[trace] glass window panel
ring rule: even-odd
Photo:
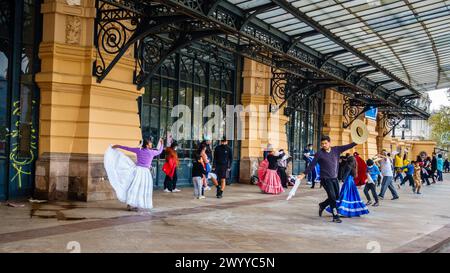
[[[180,62],[180,72],[181,80],[187,81],[191,82],[192,80],[193,67],[191,66],[193,65],[192,60],[191,58],[186,56],[182,56]]]
[[[214,103],[214,91],[215,90],[211,89],[210,90],[208,93],[208,103],[209,105]]]
[[[159,134],[158,121],[160,120],[159,115],[159,107],[155,106],[151,106],[150,119],[149,133],[149,137],[158,138]],[[157,139],[156,140],[157,142]]]
[[[258,18],[264,20],[271,17],[276,16],[283,14],[287,13],[286,12],[284,9],[278,8],[280,9],[271,10],[267,12],[264,12],[255,16]]]
[[[151,88],[147,85],[143,88],[145,88],[144,94],[142,96],[142,100],[144,104],[150,103],[150,96]]]
[[[194,75],[194,82],[202,85],[206,85],[206,66],[205,64],[198,61],[195,61],[195,65],[194,70],[195,68]]]
[[[178,104],[186,104],[186,94],[187,92],[186,87],[186,83],[181,82],[180,85],[180,89],[178,93]]]
[[[210,85],[213,89],[214,88],[220,89],[220,67],[219,67],[212,65],[210,67],[211,76],[210,74]]]
[[[166,132],[168,121],[168,112],[167,114],[168,108],[164,107],[161,107],[160,118],[160,125],[159,132],[157,136],[155,136],[156,141],[161,137],[166,137],[166,136],[167,130]]]
[[[168,85],[169,80],[164,78],[163,77],[162,82],[161,96],[160,98],[161,102],[161,106],[167,106],[168,100]]]
[[[7,80],[8,61],[7,52],[2,52],[3,48],[0,48],[0,154],[4,154],[6,151],[6,146],[7,144],[6,139],[8,124],[6,117],[7,117],[7,110],[8,88],[8,78]]]
[[[186,105],[190,108],[192,109],[193,97],[193,92],[192,87],[189,83],[189,85],[186,85]]]
[[[160,101],[160,79],[158,78],[154,78],[152,79],[151,94],[150,99],[151,99],[150,103],[154,105],[159,105]]]
[[[176,81],[170,80],[169,79],[168,92],[168,105],[169,107],[173,107],[175,102],[176,96],[176,91],[175,93],[176,87]]]
[[[35,7],[33,4],[34,1],[30,0],[25,0],[23,8],[24,8],[23,19],[23,33],[22,35],[23,43],[26,44],[32,45],[34,43],[35,33]]]
[[[144,104],[142,107],[141,112],[141,128],[144,137],[148,137],[148,135],[150,131],[150,123],[151,121],[150,117],[151,113],[151,109],[149,105],[148,104]]]

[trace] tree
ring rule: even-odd
[[[450,145],[449,140],[450,142],[450,106],[441,106],[439,110],[433,112],[429,120],[429,123],[432,128],[431,133],[432,138],[437,142],[439,147],[447,147]]]

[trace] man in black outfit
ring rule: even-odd
[[[336,205],[336,201],[339,197],[338,167],[339,159],[341,153],[358,145],[354,142],[346,145],[331,147],[330,139],[328,135],[321,138],[321,150],[316,153],[314,159],[303,173],[298,176],[301,181],[315,166],[318,162],[320,166],[321,185],[326,191],[328,198],[323,202],[319,204],[319,216],[322,216],[323,210],[328,206],[330,206],[333,214],[333,222],[341,223],[342,222],[337,212]]]
[[[308,167],[310,159],[309,158],[309,157],[314,155],[313,146],[312,144],[308,144],[303,151],[303,159],[305,162],[305,169]],[[315,179],[316,177],[311,174],[313,174],[312,172],[307,174],[307,179],[309,183],[310,181],[312,185],[311,188],[314,188],[315,184]]]
[[[431,171],[429,175],[430,175],[433,181],[432,183],[434,184],[436,183],[435,178],[435,174],[437,170],[437,161],[436,154],[434,151],[432,154],[431,169]]]
[[[221,144],[214,149],[214,161],[213,159],[214,164],[215,174],[217,175],[217,179],[220,181],[220,185],[216,185],[217,191],[216,198],[222,198],[224,189],[225,189],[226,185],[227,172],[231,170],[232,157],[232,153],[231,149],[228,145],[227,139],[222,139]]]

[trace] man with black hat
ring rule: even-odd
[[[228,142],[225,138],[221,140],[221,144],[214,149],[213,164],[214,162],[215,173],[217,176],[217,178],[220,182],[220,184],[216,185],[217,189],[217,195],[216,193],[217,198],[222,198],[223,192],[226,186],[226,182],[227,174],[231,169],[232,157],[232,153],[231,149],[228,145]]]

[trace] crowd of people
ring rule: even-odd
[[[149,209],[153,208],[152,196],[153,192],[153,179],[151,171],[150,172],[153,158],[160,155],[164,150],[165,154],[165,162],[161,169],[165,173],[164,186],[164,193],[175,193],[180,191],[177,187],[177,181],[178,179],[177,170],[180,164],[177,152],[178,145],[176,141],[172,142],[169,146],[164,149],[164,143],[163,138],[159,140],[157,148],[154,150],[151,139],[144,139],[140,147],[136,148],[119,145],[114,145],[108,148],[105,154],[104,161],[105,168],[110,182],[115,191],[119,201],[126,203],[129,211],[135,211],[142,209]],[[193,155],[192,164],[192,181],[194,188],[194,197],[197,199],[205,199],[205,191],[211,190],[207,182],[211,180],[216,189],[216,198],[222,198],[227,184],[226,181],[230,176],[232,160],[232,152],[226,139],[222,139],[217,147],[212,152],[210,139],[206,139],[199,144]],[[136,154],[136,164],[128,157],[116,149],[121,149]]]
[[[315,152],[311,143],[303,150],[303,158],[306,162],[304,172],[296,177],[288,174],[288,165],[292,158],[283,148],[277,151],[269,144],[263,153],[263,158],[258,169],[258,186],[263,193],[280,194],[290,186],[306,177],[312,189],[317,181],[327,194],[327,199],[319,205],[319,217],[326,210],[332,214],[334,222],[342,223],[341,216],[354,217],[370,213],[368,206],[378,207],[385,196],[386,190],[390,191],[393,200],[400,199],[394,184],[398,181],[397,188],[399,189],[408,182],[414,194],[422,194],[422,184],[430,185],[444,180],[442,174],[449,171],[449,162],[440,154],[433,153],[430,158],[423,152],[413,161],[409,161],[406,151],[402,156],[397,152],[393,152],[393,156],[385,150],[374,157],[364,160],[357,152],[342,154],[356,146],[355,142],[345,145],[332,147],[329,136],[323,136],[321,140],[321,149]],[[116,193],[119,200],[127,204],[128,210],[149,209],[153,208],[152,196],[153,192],[153,179],[150,171],[152,160],[163,152],[164,141],[160,139],[155,150],[151,140],[145,139],[139,148],[116,145],[109,147],[105,154],[105,168],[110,182]],[[205,199],[205,191],[211,190],[208,180],[216,187],[216,198],[222,198],[229,178],[233,158],[231,149],[226,139],[222,139],[219,145],[212,149],[211,140],[207,138],[199,144],[193,155],[192,164],[192,181],[195,199]],[[180,191],[177,187],[177,169],[180,165],[177,152],[178,143],[173,141],[165,150],[165,162],[161,170],[165,173],[164,186],[164,193],[175,193]],[[136,154],[137,159],[136,163],[117,149],[122,149]],[[367,200],[363,202],[357,189],[364,186],[363,193]]]
[[[340,146],[330,147],[331,139],[325,135],[321,140],[321,149],[316,153],[309,143],[303,152],[303,158],[306,162],[305,171],[298,179],[306,178],[312,189],[319,176],[320,185],[327,192],[328,198],[323,202],[319,204],[319,213],[320,217],[325,209],[333,215],[333,221],[340,223],[342,216],[349,217],[361,216],[369,213],[368,206],[378,207],[389,189],[392,196],[391,200],[399,200],[399,195],[394,184],[399,180],[396,188],[400,189],[408,180],[413,194],[422,194],[422,185],[429,185],[443,180],[442,174],[446,171],[447,158],[444,162],[442,154],[433,153],[429,158],[424,152],[417,156],[416,161],[409,161],[407,151],[402,156],[397,152],[393,152],[394,158],[385,150],[372,158],[365,160],[356,152],[342,155],[343,152],[354,147],[356,143]],[[263,192],[275,194],[283,192],[283,188],[288,188],[285,182],[286,172],[286,163],[283,163],[282,174],[278,171],[276,162],[282,162],[289,158],[282,150],[274,154],[270,145],[258,170],[259,180],[258,184]],[[358,187],[364,187],[363,192],[367,200],[363,202],[358,191]]]

